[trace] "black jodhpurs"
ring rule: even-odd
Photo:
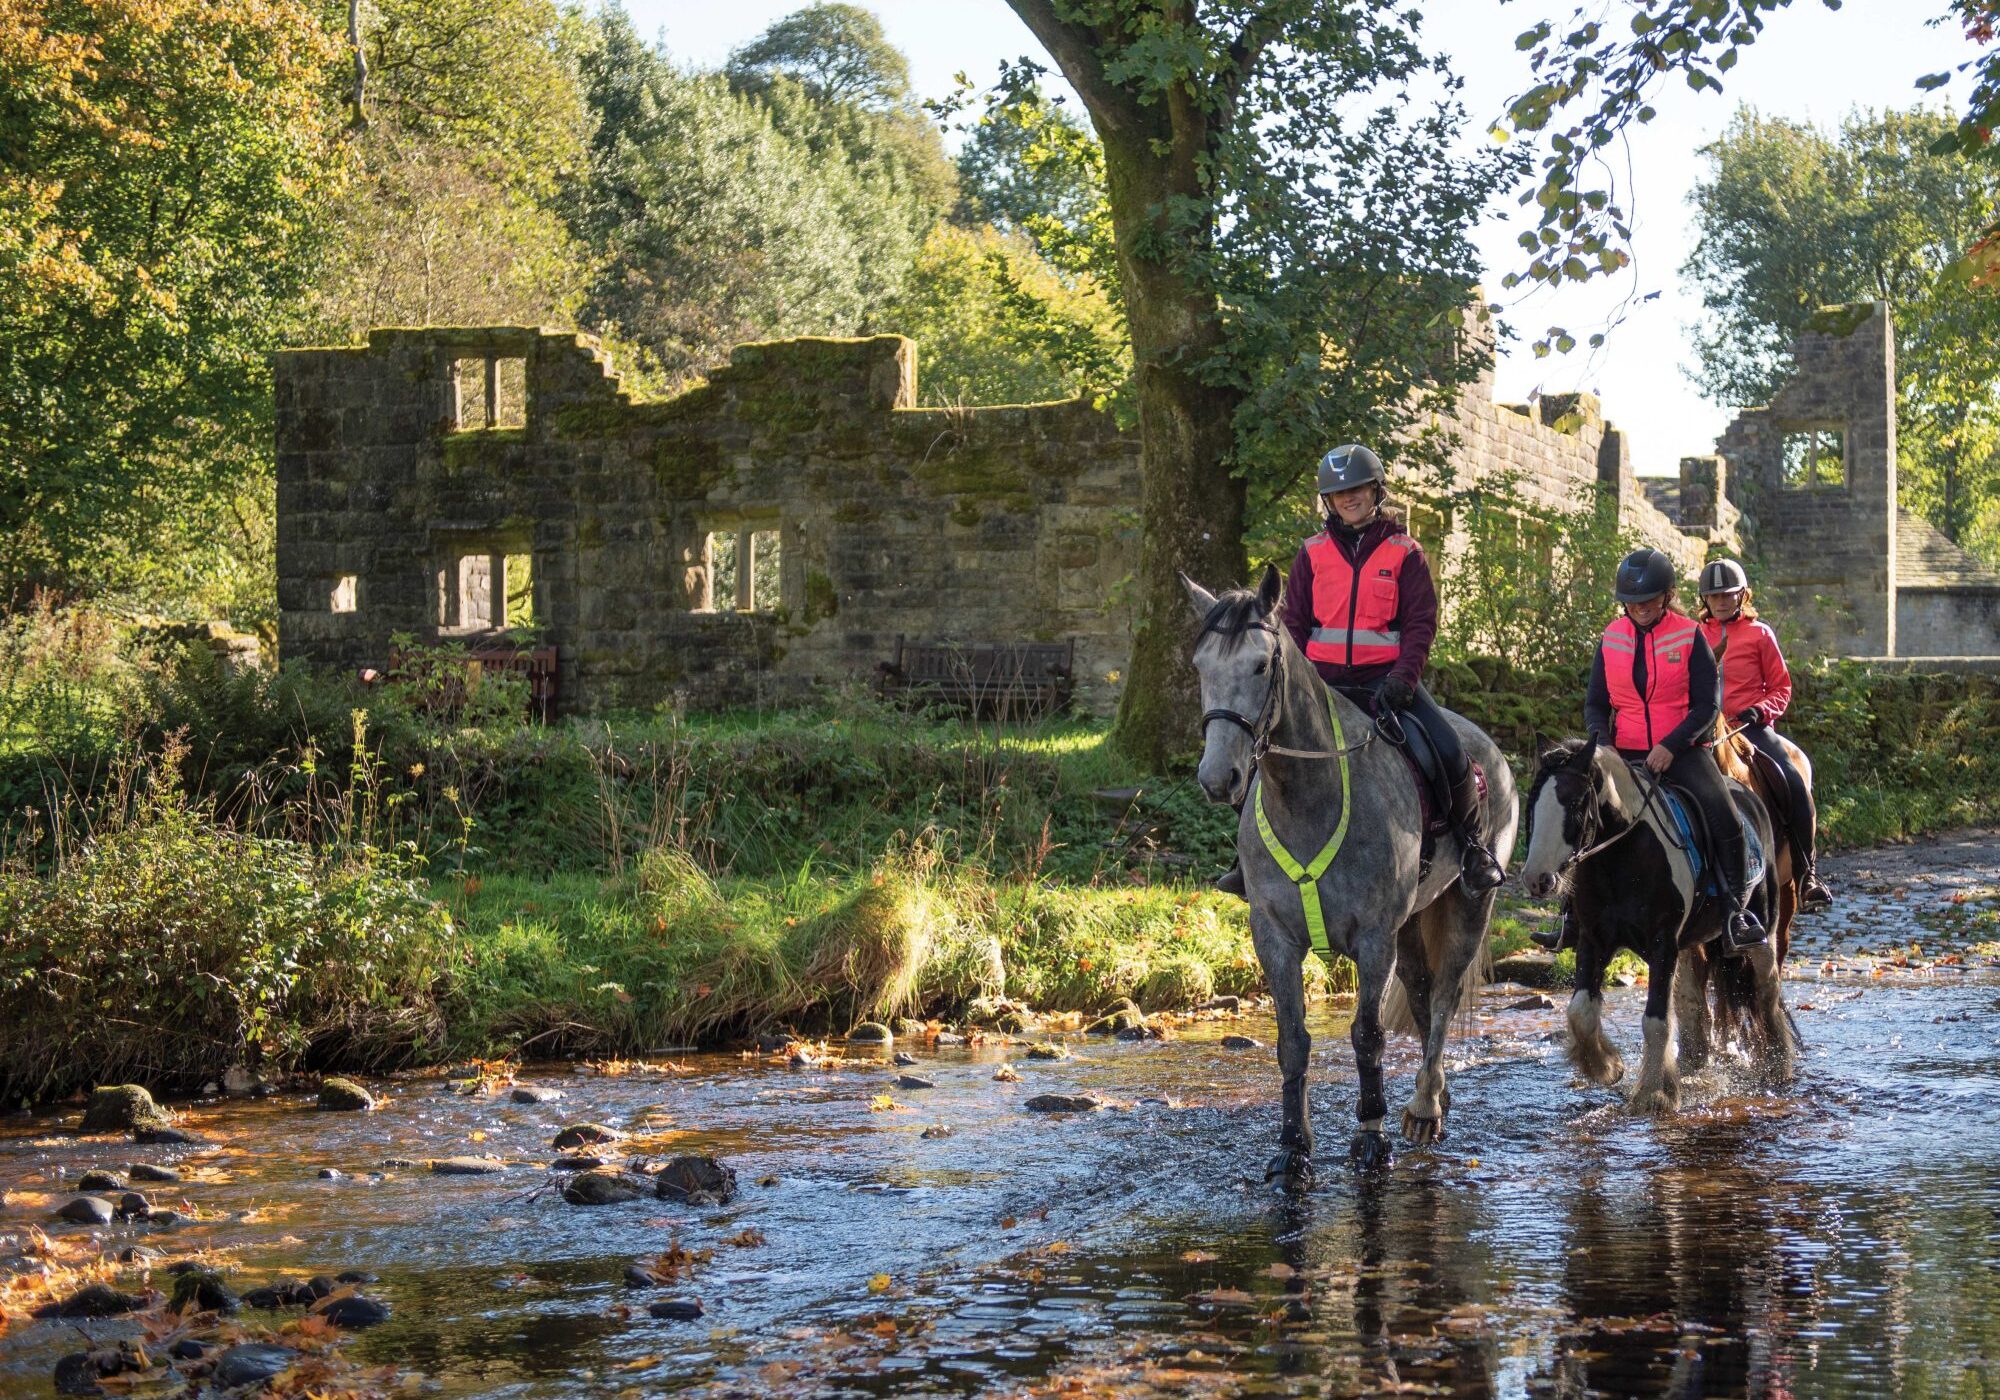
[[[1815,862],[1816,812],[1812,795],[1803,775],[1794,764],[1788,751],[1773,728],[1766,724],[1752,724],[1742,730],[1743,736],[1761,752],[1773,760],[1784,777],[1790,801],[1790,834],[1794,849],[1804,869],[1799,873],[1802,882],[1804,872],[1813,869]]]
[[[1698,743],[1674,759],[1660,779],[1686,792],[1700,810],[1701,817],[1715,843],[1715,854],[1721,868],[1722,883],[1731,891],[1739,908],[1746,897],[1746,855],[1742,830],[1721,771],[1710,746]],[[1644,751],[1620,750],[1628,759],[1644,764]]]
[[[1403,722],[1419,724],[1438,755],[1447,787],[1454,787],[1465,779],[1471,768],[1458,734],[1426,688],[1420,683],[1414,687],[1414,702],[1400,716]],[[1373,686],[1350,687],[1341,686],[1341,693],[1373,714],[1381,708]]]

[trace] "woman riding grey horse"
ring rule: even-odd
[[[1310,1184],[1314,1144],[1307,1084],[1310,1048],[1302,968],[1307,951],[1352,958],[1360,981],[1351,1034],[1360,1085],[1352,1159],[1362,1167],[1386,1166],[1393,1155],[1382,1125],[1386,1112],[1382,1073],[1384,995],[1393,968],[1404,991],[1410,1026],[1424,1044],[1424,1061],[1401,1123],[1406,1138],[1421,1145],[1441,1138],[1450,1101],[1441,1061],[1450,1017],[1476,986],[1494,897],[1493,889],[1467,890],[1456,842],[1445,843],[1427,863],[1423,811],[1409,766],[1395,746],[1375,740],[1374,721],[1355,704],[1324,684],[1275,617],[1281,591],[1278,573],[1268,567],[1259,590],[1214,594],[1182,578],[1201,625],[1193,653],[1204,709],[1204,748],[1197,776],[1209,798],[1239,805],[1238,859],[1250,908],[1251,934],[1277,1011],[1284,1108],[1280,1148],[1266,1172],[1296,1190]],[[1517,815],[1513,774],[1493,740],[1461,717],[1443,712],[1456,737],[1489,778],[1480,819],[1498,851],[1511,851]]]

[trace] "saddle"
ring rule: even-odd
[[[1792,829],[1791,790],[1787,776],[1779,763],[1762,750],[1752,745],[1748,747],[1750,767],[1763,777],[1765,790],[1771,799],[1766,805],[1775,827],[1786,833]]]
[[[1376,718],[1378,735],[1402,756],[1408,768],[1419,800],[1423,833],[1420,860],[1427,871],[1438,839],[1450,833],[1451,802],[1450,779],[1445,772],[1434,741],[1415,715],[1405,712],[1385,717],[1376,710],[1374,692],[1366,688],[1343,688],[1340,692]],[[1470,761],[1481,803],[1487,795],[1487,776],[1481,764]]]
[[[1679,835],[1681,848],[1688,854],[1697,893],[1717,898],[1726,898],[1721,879],[1714,834],[1706,825],[1699,807],[1683,789],[1660,783],[1659,796]],[[1765,871],[1765,852],[1753,816],[1758,798],[1746,788],[1732,781],[1729,785],[1731,799],[1745,844],[1746,887],[1753,888],[1762,881]]]

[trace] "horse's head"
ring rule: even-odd
[[[1218,597],[1182,574],[1181,580],[1201,625],[1193,653],[1204,714],[1204,748],[1196,774],[1201,787],[1212,800],[1240,805],[1245,798],[1254,766],[1255,739],[1270,715],[1279,673],[1279,647],[1283,644],[1272,616],[1278,602],[1281,580],[1275,568],[1268,566],[1257,590],[1230,590]]]
[[[1535,898],[1545,898],[1557,890],[1572,856],[1589,846],[1604,826],[1604,810],[1615,801],[1610,776],[1599,761],[1600,747],[1594,739],[1561,741],[1541,752],[1538,772],[1527,799],[1529,847],[1522,871],[1524,887]]]

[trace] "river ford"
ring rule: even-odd
[[[180,1124],[208,1141],[178,1148],[73,1136],[75,1114],[0,1122],[0,1265],[16,1278],[145,1245],[165,1257],[103,1275],[118,1289],[172,1288],[168,1264],[199,1251],[233,1289],[355,1268],[390,1317],[334,1348],[357,1383],[440,1396],[1089,1394],[1992,1395],[2000,1386],[2000,837],[1976,833],[1829,861],[1844,900],[1837,914],[1800,923],[1786,987],[1807,1047],[1799,1082],[1775,1091],[1725,1071],[1691,1079],[1676,1117],[1633,1119],[1613,1092],[1582,1085],[1562,1060],[1560,999],[1492,989],[1453,1046],[1450,1140],[1363,1181],[1345,1167],[1354,1078],[1339,1005],[1315,1016],[1314,1097],[1322,1160],[1320,1189],[1294,1203],[1260,1181],[1276,1137],[1278,1077],[1269,1048],[1226,1048],[1224,1035],[1274,1040],[1266,1017],[1184,1021],[1169,1040],[1125,1043],[1068,1035],[1069,1059],[1033,1062],[1022,1044],[897,1044],[919,1063],[897,1067],[888,1049],[853,1047],[824,1068],[729,1053],[678,1054],[631,1066],[528,1065],[518,1082],[562,1090],[559,1102],[516,1104],[509,1085],[417,1076],[376,1083],[377,1112],[323,1113],[306,1093],[178,1105]],[[617,1149],[650,1158],[710,1152],[735,1169],[740,1193],[719,1208],[646,1198],[596,1208],[567,1204],[547,1166],[558,1129],[588,1119],[633,1135]],[[0,1338],[0,1395],[48,1395],[61,1357],[153,1326],[154,1363],[127,1393],[174,1395],[209,1363],[166,1364],[159,1316],[36,1321],[9,1304]],[[189,1217],[172,1226],[56,1224],[84,1171],[174,1165],[181,1183],[139,1188]],[[224,1332],[323,1346],[295,1308],[237,1313]],[[1612,1038],[1636,1061],[1641,992],[1618,987],[1606,998]],[[1033,1114],[1023,1104],[1042,1092],[1096,1094],[1111,1105],[1088,1113]],[[1415,1047],[1393,1039],[1387,1065],[1392,1105],[1409,1089]],[[468,1154],[506,1163],[492,1174],[436,1175],[428,1162]],[[653,1303],[700,1303],[698,1319],[655,1319]]]

